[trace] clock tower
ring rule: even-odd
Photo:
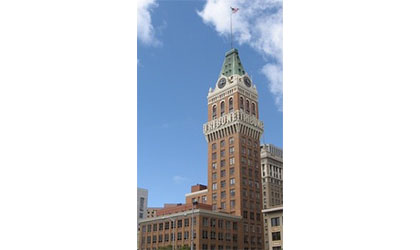
[[[226,53],[222,68],[214,88],[210,88],[207,96],[208,104],[208,122],[204,124],[203,131],[208,144],[208,204],[212,205],[212,210],[235,215],[242,216],[240,232],[238,241],[242,241],[243,249],[263,249],[263,218],[261,213],[262,205],[262,191],[260,165],[260,138],[263,132],[263,123],[259,120],[258,101],[258,95],[256,87],[241,63],[237,49],[232,49]]]

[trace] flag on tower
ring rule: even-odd
[[[240,8],[235,8],[231,7],[232,13],[232,14],[236,13],[239,9]]]

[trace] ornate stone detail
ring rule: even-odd
[[[238,131],[242,131],[257,139],[258,139],[263,132],[264,128],[263,122],[257,119],[255,116],[247,114],[241,110],[237,110],[237,111],[229,113],[217,119],[210,121],[203,125],[203,132],[206,137],[206,141],[211,141],[213,138],[218,139],[216,138],[225,134],[229,134],[234,133]]]

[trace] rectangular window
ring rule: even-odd
[[[230,165],[234,165],[235,161],[235,158],[233,157],[232,156],[229,160]]]
[[[220,152],[220,156],[221,158],[225,157],[225,150],[221,150]]]
[[[216,201],[217,199],[217,194],[215,193],[213,193],[212,196],[213,201]]]
[[[215,180],[217,179],[217,174],[215,173],[212,174],[212,179]]]
[[[238,235],[237,234],[233,234],[232,236],[233,242],[237,242],[238,240]]]
[[[226,209],[226,203],[225,202],[221,202],[221,209]]]
[[[147,232],[151,232],[152,225],[150,224],[148,225],[147,226]]]
[[[223,170],[221,172],[221,177],[225,177],[226,176],[226,172],[227,171]]]
[[[225,188],[226,185],[226,181],[222,180],[224,181],[221,181],[221,188]]]
[[[159,223],[159,231],[162,231],[163,229],[163,223]]]
[[[212,164],[212,169],[217,169],[217,164],[218,163],[214,162]]]
[[[217,157],[215,152],[213,153],[212,154],[212,160],[216,160],[216,156]]]
[[[180,228],[182,227],[182,220],[178,220],[177,223],[177,227]]]
[[[182,240],[182,232],[178,232],[177,235],[177,240]]]
[[[247,211],[243,211],[243,218],[246,218],[244,219],[248,218],[248,212]]]
[[[220,147],[223,148],[225,145],[225,141],[223,139],[220,143]]]
[[[226,241],[231,241],[231,234],[230,233],[226,233],[225,236]]]
[[[207,217],[203,217],[203,226],[208,226],[208,218]]]
[[[280,226],[280,218],[278,217],[273,217],[275,218],[271,218],[271,225],[272,227],[279,226]]]
[[[221,199],[227,198],[226,197],[226,193],[227,192],[223,191],[221,193]]]
[[[233,208],[235,208],[235,200],[231,200],[230,203],[231,210]]]
[[[202,196],[202,203],[206,203],[207,201],[207,196]]]
[[[184,227],[188,227],[189,225],[189,219],[187,218],[188,219],[184,219]]]
[[[221,160],[221,164],[220,162],[221,167],[225,167],[225,160]]]
[[[218,235],[218,240],[223,240],[224,236],[224,233],[219,232]],[[220,249],[220,246],[219,247]]]
[[[165,229],[169,229],[169,222],[165,222]]]
[[[235,232],[238,228],[238,223],[237,222],[233,222],[233,230],[235,230]]]
[[[158,238],[158,242],[162,242],[163,240],[163,235],[159,235]]]
[[[231,222],[230,221],[226,221],[225,225],[226,223],[226,229],[229,230],[231,229]]]
[[[272,235],[272,240],[274,241],[281,240],[280,233],[281,232],[273,232]]]
[[[208,245],[207,244],[203,244],[202,246],[202,250],[208,250]]]
[[[212,185],[212,189],[215,190],[217,190],[217,183],[213,183]]]
[[[254,220],[254,213],[252,212],[250,212],[250,219],[253,220]]]
[[[233,197],[235,196],[235,189],[230,189],[230,196]]]
[[[212,146],[212,150],[215,150],[216,148],[216,143],[213,143]]]
[[[204,239],[208,239],[208,232],[205,230],[203,230],[202,233],[202,238]]]
[[[156,243],[157,241],[157,236],[155,235],[153,235],[153,238],[152,243]]]
[[[164,237],[164,241],[167,242],[169,241],[169,234],[165,234]]]
[[[230,168],[229,172],[231,176],[232,175],[234,174],[234,168]]]
[[[210,223],[211,221],[211,227],[216,227],[216,219],[215,218],[211,218]]]
[[[218,219],[218,228],[223,228],[224,221],[222,219]]]
[[[186,231],[184,233],[184,239],[188,239],[189,237],[189,233],[190,232]]]
[[[234,152],[234,147],[233,146],[229,148],[229,154],[231,154],[231,156]]]
[[[211,234],[210,239],[215,240],[216,238],[216,232],[212,231],[211,230]]]
[[[233,144],[234,143],[234,139],[235,138],[231,137],[229,139],[229,144]]]
[[[230,178],[230,185],[234,185],[235,183],[235,178]]]

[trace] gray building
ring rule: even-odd
[[[283,201],[283,153],[281,149],[271,144],[263,144],[261,147],[261,167],[263,207],[264,229],[265,250],[282,250],[282,217],[283,207],[282,209]]]
[[[270,208],[275,206],[279,206],[283,204],[283,153],[281,149],[271,144],[263,144],[261,147],[261,170],[263,193],[262,195],[263,199],[263,209]]]
[[[139,221],[146,218],[147,212],[148,191],[147,189],[137,188],[137,220]]]

